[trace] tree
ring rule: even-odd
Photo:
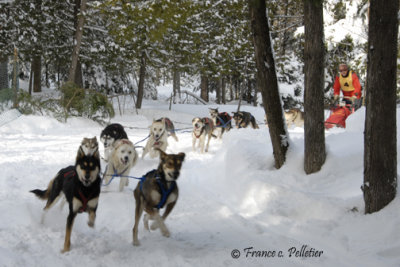
[[[72,82],[76,82],[77,80],[77,70],[80,70],[80,65],[78,66],[80,47],[81,47],[83,32],[84,18],[86,10],[86,0],[81,0],[80,9],[80,14],[79,14],[77,23],[76,28],[74,40],[74,48],[73,48],[71,64],[69,72],[68,81]],[[77,4],[80,1],[76,1]]]
[[[364,196],[365,206],[365,213],[372,213],[378,211],[383,208],[393,200],[396,195],[397,187],[397,152],[396,129],[396,74],[398,23],[399,0],[387,0],[383,6],[380,0],[370,0],[370,15],[368,41],[368,53],[366,107],[366,115],[364,139],[364,183],[362,187]]]
[[[304,56],[305,63],[304,67],[305,71],[304,89],[305,87],[304,100],[305,121],[304,128],[304,156],[304,169],[307,174],[314,173],[320,170],[325,161],[326,156],[325,145],[324,110],[324,59],[325,57],[323,17],[323,0],[304,0],[304,19],[305,33]]]
[[[262,95],[264,109],[267,116],[268,124],[272,143],[275,162],[275,166],[278,170],[284,163],[286,158],[286,153],[289,147],[288,136],[283,119],[283,112],[279,92],[272,47],[270,36],[268,21],[266,15],[266,11],[265,0],[248,0],[249,6],[251,24],[257,69],[257,84]]]

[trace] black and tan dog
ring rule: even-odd
[[[99,158],[98,151],[93,154],[88,156],[83,153],[78,152],[75,166],[71,166],[61,169],[58,173],[55,178],[51,180],[46,190],[35,189],[30,192],[34,193],[39,199],[48,200],[44,209],[46,211],[53,206],[62,195],[64,195],[69,205],[69,214],[67,218],[65,240],[62,252],[66,252],[70,250],[71,242],[70,243],[72,229],[74,220],[78,212],[88,212],[89,216],[88,226],[93,227],[94,225],[101,185],[100,170],[100,159]]]
[[[145,210],[144,221],[145,230],[149,230],[148,220],[154,220],[154,221],[150,228],[153,230],[160,228],[162,235],[166,237],[170,237],[170,233],[164,222],[173,209],[177,201],[179,193],[178,187],[176,181],[180,174],[181,167],[185,157],[185,153],[173,154],[167,154],[161,150],[159,150],[160,156],[160,162],[158,168],[145,174],[133,192],[136,201],[135,216],[135,223],[133,229],[133,243],[135,246],[139,246],[138,233],[138,226],[141,215]],[[165,206],[166,207],[162,216],[160,216],[159,210]]]
[[[242,111],[238,111],[240,112],[233,112],[233,119],[237,128],[247,128],[250,124],[253,129],[258,129],[259,127],[254,117],[251,113]]]

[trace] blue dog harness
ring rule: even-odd
[[[165,188],[161,181],[161,177],[159,175],[156,171],[157,170],[153,170],[143,176],[140,180],[139,185],[140,190],[143,194],[143,184],[146,179],[147,175],[148,175],[153,172],[156,172],[155,177],[157,183],[161,191],[161,199],[159,203],[155,206],[155,208],[160,209],[164,206],[169,196],[175,188],[176,186],[176,182],[174,181],[171,182],[171,186],[169,188]]]

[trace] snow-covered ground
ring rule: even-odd
[[[386,209],[371,215],[364,215],[363,197],[360,187],[363,182],[363,129],[365,113],[363,108],[348,118],[347,129],[333,129],[326,132],[327,160],[321,172],[306,176],[303,170],[303,128],[290,129],[290,148],[285,165],[279,170],[274,169],[271,144],[267,128],[261,124],[259,130],[247,129],[233,129],[220,140],[212,139],[209,153],[201,154],[191,150],[191,134],[187,131],[194,116],[208,116],[208,105],[173,105],[171,112],[166,102],[145,101],[143,109],[139,113],[129,110],[111,120],[125,125],[130,140],[137,142],[146,138],[151,120],[165,115],[175,122],[178,131],[179,143],[170,138],[167,152],[174,153],[183,151],[187,154],[179,181],[180,197],[175,208],[166,222],[171,234],[170,238],[163,237],[159,231],[146,232],[141,221],[139,229],[140,248],[132,246],[132,231],[135,205],[132,190],[138,181],[132,179],[123,192],[118,192],[118,181],[114,180],[109,186],[102,188],[95,229],[87,227],[87,214],[78,214],[73,228],[71,252],[60,254],[64,241],[67,205],[61,210],[58,204],[48,213],[44,223],[40,223],[44,203],[28,191],[46,186],[60,168],[73,164],[82,137],[98,137],[103,127],[91,121],[81,118],[70,119],[66,124],[49,117],[23,116],[0,127],[0,165],[2,181],[0,188],[0,266],[233,266],[400,266],[400,202],[398,196]],[[158,165],[158,160],[145,157],[132,170],[130,175],[139,177]],[[259,122],[263,122],[263,108],[244,106],[241,109],[253,113]],[[235,111],[236,105],[220,106],[220,111]],[[263,252],[270,257],[258,257]]]

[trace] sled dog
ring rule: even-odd
[[[238,111],[240,112],[233,112],[233,119],[237,128],[247,128],[250,124],[253,129],[258,129],[259,127],[254,117],[251,113],[242,111]]]
[[[75,166],[71,166],[61,169],[54,178],[50,182],[46,190],[37,189],[30,191],[40,198],[47,201],[46,205],[43,209],[46,211],[53,206],[62,195],[64,195],[69,205],[69,214],[67,218],[66,231],[63,252],[69,251],[71,246],[71,234],[74,220],[77,214],[83,212],[88,212],[89,216],[88,225],[93,228],[94,226],[101,184],[100,171],[100,163],[98,151],[93,154],[87,156],[83,154],[77,157]]]
[[[231,122],[232,118],[227,112],[223,112],[219,113],[218,108],[214,109],[213,108],[209,108],[209,112],[210,116],[211,117],[215,127],[215,130],[214,130],[219,138],[222,138],[222,136],[225,131],[229,131],[232,127],[232,126]]]
[[[304,125],[304,112],[297,108],[293,108],[286,111],[284,112],[285,122],[286,120],[287,127],[292,127],[290,126],[294,125],[298,127],[303,127]],[[266,125],[268,126],[267,115],[265,115],[264,120]]]
[[[106,168],[104,175],[104,184],[107,185],[109,184],[112,177],[119,177],[120,179],[119,188],[119,192],[123,190],[124,186],[128,186],[129,182],[128,176],[132,167],[136,164],[138,157],[137,153],[134,146],[130,140],[126,139],[121,139],[114,142],[113,148],[111,152],[111,156]]]
[[[159,149],[160,157],[160,162],[158,168],[149,172],[145,175],[141,179],[133,192],[136,204],[135,213],[135,221],[133,229],[133,245],[137,246],[140,244],[138,238],[138,226],[141,215],[145,210],[144,221],[144,226],[146,230],[149,230],[149,220],[154,220],[151,226],[151,231],[160,228],[162,235],[166,237],[170,237],[170,233],[164,222],[173,209],[177,201],[179,193],[178,187],[176,181],[180,174],[181,167],[185,157],[185,153],[173,154],[167,154],[163,151]],[[159,210],[164,207],[166,207],[162,216],[160,216]]]
[[[156,158],[159,154],[158,149],[165,152],[167,148],[168,144],[168,135],[171,135],[177,142],[178,140],[175,131],[173,123],[167,118],[162,118],[157,120],[153,120],[152,126],[149,126],[150,130],[150,134],[145,147],[142,154],[142,159],[148,152],[151,158]]]
[[[160,121],[164,120],[165,124],[165,128],[168,133],[168,136],[172,136],[175,140],[176,141],[178,142],[179,140],[175,132],[175,128],[173,123],[169,118],[165,117],[159,119],[156,121]]]
[[[204,118],[199,118],[197,117],[192,120],[193,129],[192,134],[192,148],[194,152],[197,149],[195,148],[197,140],[199,140],[199,142],[198,146],[200,149],[201,153],[208,152],[209,145],[211,137],[216,137],[216,136],[212,134],[214,130],[214,124],[212,120],[206,117]],[[206,137],[208,137],[206,147],[205,145]]]
[[[84,155],[88,156],[99,155],[98,151],[98,146],[97,137],[89,138],[84,137],[78,149],[76,161],[82,156]]]
[[[122,125],[117,123],[115,123],[109,125],[101,131],[100,138],[101,141],[104,145],[104,160],[107,162],[109,159],[114,142],[120,139],[128,139],[128,137]]]
[[[290,127],[293,125],[295,125],[297,127],[303,127],[304,125],[304,112],[297,108],[293,108],[283,113],[288,127]]]

